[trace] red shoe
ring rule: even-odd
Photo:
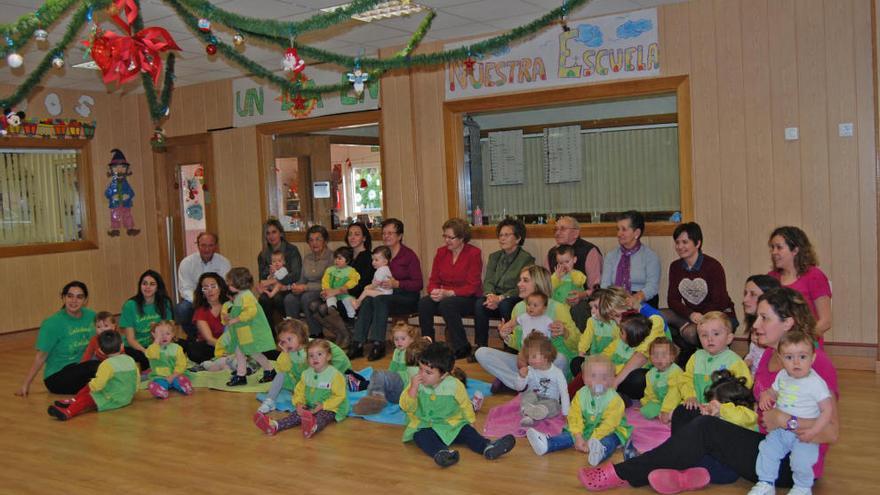
[[[317,422],[315,416],[310,411],[305,411],[301,416],[301,423],[302,433],[305,438],[310,438],[317,430]]]
[[[66,421],[72,417],[70,410],[66,408],[60,408],[54,405],[49,406],[47,411],[49,415],[54,417],[61,421]]]
[[[630,484],[618,476],[611,461],[603,465],[593,468],[583,468],[578,471],[578,478],[582,485],[589,491],[603,491],[609,489],[620,487],[626,487]]]
[[[657,492],[665,495],[669,495],[687,491],[699,490],[707,486],[710,482],[710,474],[705,468],[699,467],[682,470],[666,469],[655,469],[649,473],[648,478],[650,486]]]
[[[266,434],[271,436],[276,434],[278,429],[277,422],[272,420],[269,416],[259,412],[256,412],[253,418],[254,424]]]

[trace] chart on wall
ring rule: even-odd
[[[489,54],[473,54],[473,64],[466,61],[449,64],[446,69],[446,100],[549,87],[599,82],[610,80],[660,75],[660,66],[656,8],[639,11],[578,20],[568,20],[568,31],[555,27],[548,28],[530,40]],[[455,48],[475,41],[445,45],[445,49]]]

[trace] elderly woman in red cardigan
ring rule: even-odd
[[[444,244],[436,252],[425,296],[420,299],[418,309],[421,331],[423,336],[434,337],[434,316],[439,315],[443,317],[446,327],[446,341],[453,349],[456,359],[468,357],[472,351],[462,323],[462,316],[472,315],[476,299],[482,294],[481,276],[482,272],[482,263],[481,250],[469,243],[471,236],[470,226],[465,220],[458,218],[451,218],[442,225]]]

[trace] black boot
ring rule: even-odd
[[[384,341],[377,341],[373,343],[370,353],[368,357],[368,361],[375,361],[383,358],[386,354],[385,343]]]
[[[347,354],[350,360],[351,359],[359,358],[364,356],[364,345],[362,342],[352,341]]]

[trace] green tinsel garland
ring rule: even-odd
[[[221,54],[250,73],[292,94],[297,93],[304,97],[315,97],[323,93],[350,91],[351,85],[344,82],[339,84],[305,87],[299,81],[293,82],[249,59],[227,44],[220,41],[210,32],[199,31],[194,13],[251,36],[286,48],[297,34],[346,22],[354,14],[367,11],[382,0],[355,0],[348,6],[331,13],[320,14],[300,22],[286,22],[256,19],[232,13],[218,8],[206,0],[165,0],[191,29],[207,43],[214,43]],[[442,65],[493,52],[536,33],[591,0],[563,0],[563,4],[540,18],[501,35],[476,43],[445,51],[416,55],[411,54],[428,32],[435,14],[430,10],[404,49],[389,58],[358,58],[339,54],[294,42],[301,55],[318,61],[345,67],[352,67],[359,64],[375,82],[388,70]],[[107,7],[112,0],[85,0],[77,9],[63,37],[12,95],[0,100],[0,106],[12,106],[20,102],[43,79],[55,56],[61,55],[85,23],[88,11]],[[0,35],[11,38],[14,47],[24,46],[37,29],[50,26],[69,10],[77,0],[48,0],[34,13],[23,16],[14,24],[0,25]],[[152,118],[156,123],[165,117],[173,90],[174,70],[174,54],[168,56],[162,94],[157,98],[155,86],[149,76],[141,74]],[[144,29],[140,11],[133,25],[136,31]]]
[[[156,89],[151,76],[143,71],[141,74],[142,83],[144,87],[150,113],[151,119],[155,125],[159,125],[161,121],[168,117],[168,112],[170,108],[170,101],[174,86],[173,82],[175,78],[174,72],[175,68],[175,56],[173,52],[167,56],[165,64],[165,73],[163,82],[161,95],[157,98]],[[138,10],[137,16],[132,23],[132,28],[136,33],[144,29],[143,19],[141,13],[140,0],[134,0]]]
[[[234,62],[253,76],[265,80],[290,94],[299,94],[305,98],[314,98],[324,93],[335,92],[346,92],[351,89],[351,84],[345,83],[329,85],[305,87],[299,82],[291,81],[276,74],[272,71],[251,60],[240,53],[232,46],[219,40],[210,32],[203,32],[198,29],[198,20],[176,0],[165,0],[177,13],[185,24],[206,43],[212,43],[216,46],[219,53],[229,60]],[[370,78],[374,80],[381,74],[370,72]]]
[[[0,56],[4,56],[9,53],[10,48],[7,44],[7,38],[13,42],[11,50],[19,50],[26,46],[37,29],[47,29],[74,6],[79,0],[48,0],[34,12],[21,17],[14,23],[0,25],[0,41],[1,45]]]
[[[370,10],[378,4],[388,0],[355,0],[343,8],[327,13],[318,14],[305,20],[288,22],[269,19],[258,19],[233,13],[220,8],[205,0],[178,0],[186,9],[197,16],[228,27],[237,30],[270,37],[277,37],[288,39],[309,31],[325,29],[350,20],[351,16]]]
[[[83,3],[75,11],[66,31],[61,39],[49,52],[32,72],[28,76],[24,82],[9,96],[0,100],[0,108],[13,107],[25,98],[42,80],[46,73],[52,66],[52,59],[58,54],[62,54],[75,37],[87,20],[87,15],[90,8],[100,8],[106,6],[110,0],[94,0],[91,4]]]

